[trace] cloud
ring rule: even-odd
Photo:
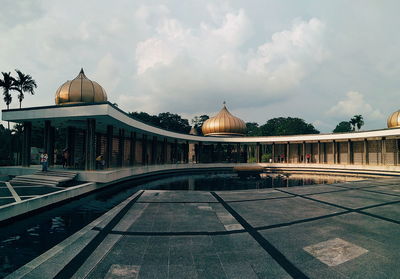
[[[348,91],[345,99],[340,101],[335,105],[328,110],[327,115],[334,116],[338,118],[343,117],[351,117],[357,114],[361,114],[365,117],[372,119],[381,119],[385,116],[377,109],[373,109],[371,105],[364,100],[364,95],[359,92],[355,91]]]
[[[328,52],[323,43],[324,23],[315,17],[307,21],[297,19],[290,28],[273,34],[271,38],[259,45],[248,44],[253,32],[252,22],[243,9],[222,13],[212,12],[213,22],[201,22],[197,27],[189,27],[166,12],[152,25],[154,35],[138,43],[135,52],[137,71],[135,75],[135,89],[133,94],[142,94],[153,96],[153,99],[141,98],[132,98],[132,96],[120,96],[120,100],[134,100],[136,108],[151,107],[161,110],[178,110],[182,112],[202,112],[217,109],[212,106],[225,100],[238,109],[248,107],[265,106],[267,103],[286,98],[290,93],[286,91],[295,87],[311,72],[328,57]],[[142,8],[146,12],[145,20],[150,17],[150,10]],[[147,99],[152,104],[146,103]]]

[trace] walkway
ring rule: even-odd
[[[400,271],[398,261],[400,254],[400,178],[387,178],[330,185],[222,192],[160,191],[140,191],[77,233],[10,275],[9,278],[87,278],[292,278],[398,278]]]

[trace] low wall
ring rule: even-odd
[[[86,183],[55,192],[43,195],[33,198],[13,203],[0,206],[0,222],[23,214],[54,204],[65,200],[73,198],[92,191],[97,189],[101,187],[91,182],[90,183]]]

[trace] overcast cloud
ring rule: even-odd
[[[272,117],[285,116],[301,117],[324,132],[330,132],[338,122],[348,119],[355,114],[363,114],[366,124],[365,129],[385,128],[387,116],[400,107],[397,103],[400,87],[400,38],[398,34],[400,2],[396,1],[267,1],[159,1],[60,1],[0,0],[0,71],[12,71],[16,68],[32,75],[38,83],[37,96],[27,96],[22,106],[54,105],[54,94],[60,84],[75,77],[83,66],[88,77],[100,83],[106,89],[110,102],[116,102],[124,111],[145,111],[151,113],[167,111],[181,114],[188,118],[201,114],[212,115],[219,110],[224,99],[231,111],[246,121],[264,122]],[[12,107],[18,106],[15,98]]]

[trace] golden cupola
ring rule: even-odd
[[[55,101],[56,105],[74,104],[87,103],[107,102],[107,95],[104,89],[98,83],[87,78],[82,68],[80,72],[75,79],[66,82],[60,86],[56,92]]]
[[[393,113],[389,116],[387,120],[387,124],[388,128],[399,128],[400,126],[400,110]]]
[[[220,112],[215,116],[205,121],[202,126],[202,131],[204,136],[244,136],[246,132],[246,125],[244,121],[239,118],[234,116],[230,113],[226,107],[224,101],[224,105]]]

